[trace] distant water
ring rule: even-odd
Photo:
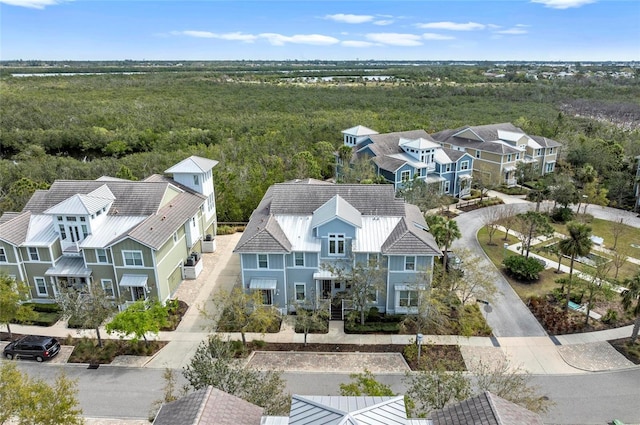
[[[11,74],[12,77],[38,77],[61,76],[68,76],[101,75],[108,75],[112,74],[117,75],[127,75],[146,74],[146,72],[83,72],[62,72],[60,73],[21,73]]]

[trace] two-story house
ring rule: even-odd
[[[216,214],[212,169],[218,161],[192,156],[166,170],[172,177],[153,175],[141,182],[105,177],[93,181],[75,180],[56,180],[48,190],[37,190],[20,213],[6,213],[0,217],[0,272],[28,284],[34,302],[54,302],[60,288],[71,286],[81,290],[89,285],[101,285],[108,297],[129,302],[150,297],[164,301],[173,294],[182,281],[187,267],[195,267],[200,253],[215,250]]]
[[[467,126],[456,129],[445,130],[432,135],[433,139],[442,146],[468,153],[474,157],[474,178],[478,180],[482,179],[485,184],[512,186],[516,184],[516,165],[521,162],[530,163],[534,169],[538,170],[540,176],[554,171],[556,161],[561,144],[554,140],[538,136],[528,136],[524,131],[510,123],[502,123],[479,126]]]
[[[387,181],[393,184],[396,190],[400,189],[409,181],[416,179],[423,181],[428,184],[436,185],[439,192],[458,197],[467,196],[470,192],[474,157],[468,154],[443,147],[439,144],[424,130],[418,130],[380,134],[363,126],[358,126],[342,131],[344,145],[352,147],[354,151],[353,159],[367,157],[371,159],[375,165],[377,174],[384,177]]]
[[[349,283],[332,273],[327,265],[346,264],[369,264],[373,259],[386,270],[384,289],[373,296],[371,304],[383,312],[406,313],[416,310],[419,289],[430,284],[434,259],[440,252],[418,208],[395,197],[393,185],[334,184],[311,180],[277,183],[269,188],[251,218],[234,251],[240,255],[242,288],[246,291],[262,291],[264,304],[276,306],[284,313],[294,310],[292,303],[328,299],[349,290]]]

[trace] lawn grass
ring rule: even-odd
[[[504,276],[521,299],[526,303],[532,296],[543,296],[549,293],[558,286],[554,281],[564,275],[555,273],[555,268],[550,268],[543,271],[537,281],[528,283],[524,283],[512,278],[504,273]],[[477,237],[480,244],[491,261],[501,270],[503,269],[502,262],[506,254],[507,256],[520,255],[512,251],[505,251],[503,246],[504,240],[504,232],[497,231],[493,238],[493,242],[497,245],[488,245],[489,238],[486,227],[483,227],[478,233]],[[511,245],[520,242],[516,237],[509,235],[507,243]]]

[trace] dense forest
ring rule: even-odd
[[[219,221],[246,221],[268,187],[275,182],[304,177],[329,178],[333,176],[333,152],[342,144],[341,130],[360,124],[382,132],[422,129],[431,132],[468,125],[512,122],[532,134],[550,137],[562,143],[563,167],[568,170],[592,164],[616,206],[628,207],[634,177],[633,158],[640,154],[640,82],[638,78],[581,78],[538,80],[506,77],[499,81],[485,76],[481,67],[400,67],[368,71],[391,77],[385,80],[364,80],[351,68],[333,72],[346,78],[310,83],[297,77],[317,74],[317,70],[298,73],[296,78],[275,71],[252,73],[236,64],[234,69],[197,69],[166,72],[110,73],[88,75],[14,78],[3,67],[0,93],[0,212],[20,210],[35,188],[44,188],[56,179],[93,179],[105,175],[136,179],[160,172],[193,153],[221,161],[214,171]]]

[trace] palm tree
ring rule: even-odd
[[[443,277],[446,273],[448,258],[448,251],[454,241],[462,236],[456,221],[447,219],[441,216],[434,215],[434,216],[427,216],[427,222],[430,231],[439,247],[443,248]]]
[[[631,308],[632,314],[634,314],[636,318],[632,332],[631,339],[632,344],[636,342],[640,329],[640,270],[634,277],[625,279],[623,285],[628,289],[622,293],[622,302],[623,306],[627,311]]]
[[[559,243],[559,247],[562,253],[570,257],[570,272],[568,284],[565,308],[568,308],[570,297],[574,264],[575,258],[588,255],[592,246],[591,236],[592,228],[588,225],[576,222],[569,222],[567,225],[567,229],[569,233],[569,237],[560,241]]]

